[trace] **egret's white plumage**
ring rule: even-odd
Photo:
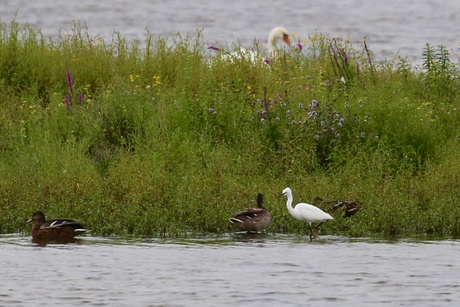
[[[268,59],[264,59],[261,55],[256,52],[252,50],[243,49],[227,54],[223,54],[222,57],[225,60],[231,60],[237,58],[244,58],[248,59],[253,63],[272,60],[277,57],[279,49],[281,49],[284,44],[290,47],[291,43],[289,38],[289,34],[288,30],[284,27],[274,27],[270,32],[268,36]]]
[[[292,190],[287,186],[282,192],[281,196],[287,196],[287,203],[286,203],[289,213],[295,218],[301,221],[304,221],[308,223],[310,227],[310,239],[314,238],[313,233],[322,223],[328,220],[332,220],[333,218],[331,215],[323,211],[319,208],[313,205],[305,203],[299,203],[294,207],[292,206],[293,200]],[[319,223],[315,228],[312,228],[312,223]]]

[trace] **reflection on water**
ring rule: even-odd
[[[276,234],[249,235],[242,232],[220,236],[205,236],[186,239],[134,239],[85,237],[72,244],[51,244],[41,247],[31,243],[30,238],[16,234],[0,236],[2,276],[6,281],[0,289],[0,306],[28,306],[44,302],[53,305],[63,305],[168,306],[222,306],[231,305],[254,306],[268,304],[275,306],[338,305],[345,306],[410,305],[451,305],[460,302],[459,286],[460,261],[458,256],[460,249],[460,241],[438,241],[350,239],[345,237],[324,236],[310,243],[307,237]]]

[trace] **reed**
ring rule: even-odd
[[[84,27],[76,23],[70,32],[53,41],[43,36],[40,31],[14,22],[0,25],[0,143],[0,233],[24,230],[24,223],[35,210],[42,210],[50,217],[63,216],[77,218],[96,235],[183,236],[199,233],[225,233],[233,230],[227,219],[235,212],[254,205],[257,192],[264,193],[266,206],[275,218],[269,232],[307,233],[307,226],[291,218],[279,193],[288,185],[294,190],[294,201],[312,202],[314,198],[359,200],[366,207],[348,219],[339,211],[332,213],[336,219],[322,226],[323,233],[354,236],[423,235],[458,237],[460,212],[458,208],[460,161],[459,156],[458,65],[451,62],[444,48],[427,45],[423,53],[425,64],[419,67],[397,57],[382,64],[375,60],[365,40],[355,46],[346,38],[333,38],[317,33],[302,42],[302,48],[269,63],[254,64],[247,60],[225,61],[213,50],[208,50],[199,32],[195,36],[154,38],[148,32],[142,45],[126,42],[120,33],[114,32],[111,41],[89,36]]]

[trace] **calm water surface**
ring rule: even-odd
[[[343,1],[333,0],[310,1],[240,0],[139,0],[135,1],[117,0],[89,0],[67,1],[43,0],[0,0],[0,20],[7,23],[13,19],[42,29],[44,34],[55,36],[61,31],[70,30],[73,21],[85,21],[91,35],[102,35],[110,39],[114,29],[119,31],[129,39],[143,41],[146,30],[155,35],[184,34],[193,33],[199,28],[203,28],[204,37],[210,42],[221,41],[229,43],[239,41],[248,45],[255,39],[265,41],[270,29],[278,25],[284,25],[291,31],[303,38],[316,31],[334,36],[352,34],[353,39],[360,40],[367,35],[370,47],[380,60],[399,54],[410,59],[420,57],[425,43],[436,45],[441,44],[457,55],[460,39],[460,0],[347,0]]]
[[[271,306],[453,306],[460,303],[460,241],[417,241],[411,240],[385,241],[324,236],[311,243],[304,237],[272,234],[252,236],[244,234],[229,234],[222,236],[210,236],[192,239],[163,240],[159,239],[130,240],[90,237],[84,237],[77,244],[37,246],[29,242],[31,238],[19,235],[0,235],[0,262],[2,266],[2,280],[0,288],[0,306],[32,306],[44,302],[56,306],[96,305],[101,306]]]

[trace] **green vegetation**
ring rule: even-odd
[[[23,224],[37,210],[43,210],[50,217],[78,218],[96,235],[183,236],[195,233],[222,233],[234,231],[227,219],[237,211],[253,206],[258,192],[264,193],[266,206],[275,218],[267,232],[307,233],[308,226],[292,218],[287,211],[284,198],[276,198],[287,185],[293,189],[295,202],[311,202],[317,196],[327,199],[356,199],[366,207],[352,217],[344,218],[342,212],[334,212],[335,220],[322,226],[322,233],[353,236],[424,235],[459,237],[460,155],[459,133],[460,81],[458,65],[452,63],[445,47],[427,45],[423,52],[423,64],[419,67],[399,57],[381,64],[375,60],[365,41],[354,47],[347,38],[331,38],[318,33],[305,40],[302,53],[296,50],[268,63],[252,63],[247,59],[223,60],[219,53],[208,49],[201,36],[154,38],[148,34],[142,45],[127,43],[121,34],[115,32],[109,43],[98,37],[90,37],[78,24],[54,41],[45,38],[39,30],[13,23],[0,25],[0,234],[30,229]]]

